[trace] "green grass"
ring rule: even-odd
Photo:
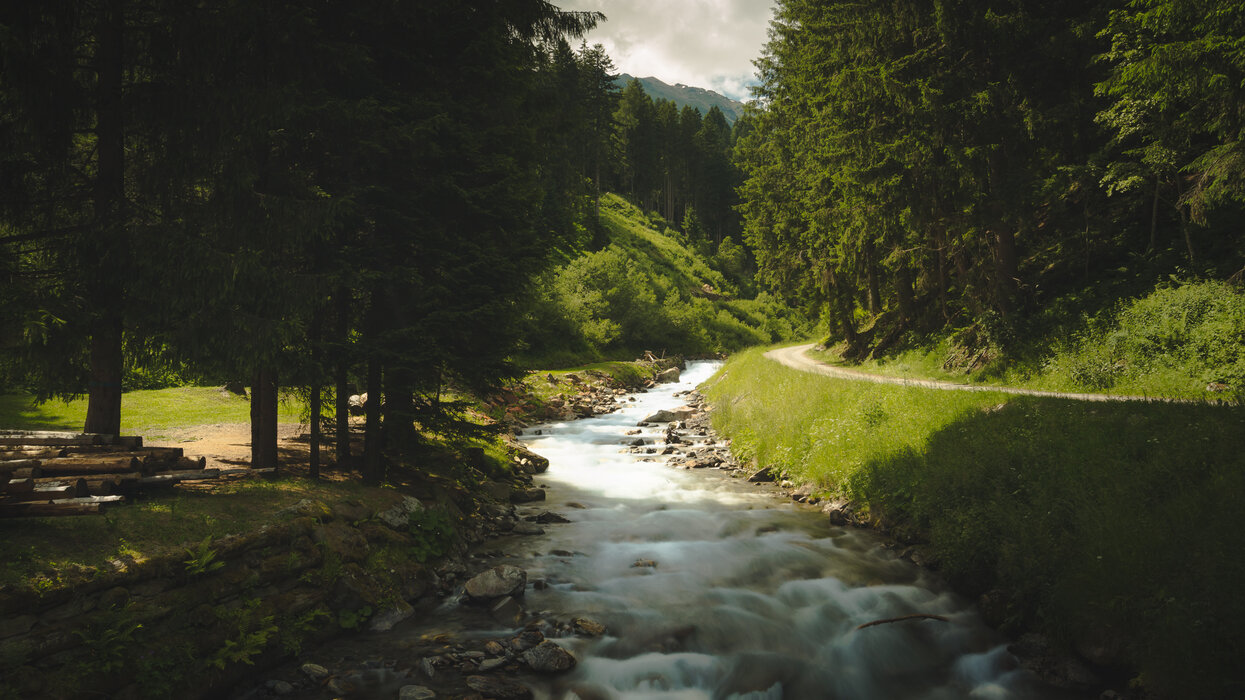
[[[842,346],[817,354],[821,360],[883,375],[1053,391],[1239,401],[1245,394],[1245,296],[1239,288],[1215,280],[1160,286],[1095,317],[1057,324],[1058,330],[1000,357],[998,348],[987,348],[986,362],[966,370],[964,366],[976,353],[957,346],[950,335],[926,340],[923,344],[859,363],[843,361]],[[1210,384],[1222,385],[1226,390],[1209,392]]]
[[[122,434],[154,437],[164,430],[222,423],[245,423],[250,421],[250,405],[248,400],[212,387],[179,387],[166,389],[132,391],[122,395]],[[84,423],[87,404],[86,397],[67,402],[55,398],[40,404],[28,395],[0,394],[0,427],[15,429],[32,429],[80,431]],[[302,402],[292,396],[285,396],[279,405],[279,421],[284,422],[298,422],[305,409]]]
[[[737,450],[766,464],[779,464],[793,477],[846,495],[894,528],[926,536],[946,575],[971,593],[999,587],[1009,593],[1010,626],[1041,629],[1068,645],[1100,634],[1119,641],[1150,686],[1186,697],[1240,696],[1237,650],[1245,647],[1245,601],[1237,591],[1245,571],[1245,513],[1238,501],[1245,488],[1245,409],[1235,406],[1134,403],[1107,404],[985,393],[963,393],[856,382],[796,372],[768,361],[756,349],[733,358],[706,390],[715,407],[715,422]]]
[[[291,514],[276,516],[276,512],[306,498],[331,503],[346,500],[359,500],[376,509],[389,508],[400,496],[395,490],[369,488],[353,483],[285,479],[268,481],[258,479],[237,482],[210,493],[181,492],[149,498],[106,511],[102,516],[16,519],[3,522],[0,564],[0,585],[43,592],[81,583],[113,569],[111,560],[138,562],[168,553],[178,553],[210,537],[214,539],[250,531],[296,517]]]

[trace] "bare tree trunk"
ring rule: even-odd
[[[373,357],[367,360],[367,395],[363,479],[364,484],[378,486],[383,482],[383,465],[381,457],[382,447],[381,413],[382,369],[379,360]]]
[[[335,370],[335,419],[336,461],[339,468],[345,468],[351,460],[348,377],[349,365],[347,354],[350,303],[347,289],[343,286],[339,287],[335,301],[336,309],[336,338],[337,354]]]
[[[90,285],[91,302],[101,311],[91,324],[90,377],[84,432],[119,435],[121,412],[121,385],[123,369],[122,336],[124,291],[120,276],[110,267],[126,253],[124,181],[124,129],[122,95],[124,23],[123,0],[110,0],[101,6],[97,48],[96,129],[97,168],[94,195],[95,239],[96,259],[87,263],[96,266]]]
[[[251,402],[251,467],[257,469],[278,468],[277,434],[278,422],[278,386],[276,373],[269,368],[261,368],[254,372],[252,381]]]
[[[1157,248],[1157,237],[1158,217],[1160,198],[1160,177],[1156,173],[1151,215],[1149,244],[1146,252],[1154,252]]]
[[[322,407],[321,402],[322,387],[320,383],[320,363],[321,347],[320,342],[321,312],[319,308],[314,311],[310,329],[311,361],[312,380],[310,388],[309,407],[310,434],[309,457],[309,478],[318,479],[320,474],[321,420]]]
[[[994,231],[996,267],[996,294],[999,311],[1005,316],[1011,313],[1017,288],[1018,268],[1017,253],[1014,232],[1008,227],[1004,225]]]
[[[1179,195],[1177,209],[1179,214],[1181,229],[1186,247],[1189,263],[1192,266],[1195,262],[1195,255],[1187,213],[1182,203],[1179,203],[1184,199],[1183,187],[1178,176],[1177,181],[1178,193]]]

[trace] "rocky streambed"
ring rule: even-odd
[[[887,548],[877,533],[832,524],[851,517],[841,504],[819,504],[816,497],[766,470],[734,462],[727,443],[714,434],[695,386],[714,371],[713,363],[692,363],[685,372],[640,394],[612,394],[591,403],[593,417],[528,426],[518,438],[531,453],[520,466],[535,475],[530,489],[497,485],[495,499],[477,514],[485,535],[465,560],[450,560],[435,573],[446,599],[423,607],[394,628],[333,642],[239,690],[236,697],[515,698],[1063,698],[1034,680],[971,606],[923,570]]]

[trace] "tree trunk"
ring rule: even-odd
[[[1178,176],[1177,180],[1178,194],[1178,202],[1177,206],[1183,238],[1186,245],[1186,249],[1190,266],[1195,263],[1195,255],[1188,218],[1184,207],[1181,203],[1184,199],[1183,187]]]
[[[381,443],[382,435],[381,427],[382,371],[381,364],[377,358],[373,357],[367,360],[367,395],[364,454],[363,483],[376,487],[383,482],[383,464],[381,458],[382,447]]]
[[[1009,315],[1012,310],[1017,289],[1018,269],[1017,252],[1014,233],[1010,228],[1003,226],[994,231],[996,270],[996,299],[999,311],[1005,316]]]
[[[915,317],[915,305],[913,287],[913,277],[911,271],[901,263],[900,268],[896,271],[895,280],[896,290],[901,320],[906,323],[911,322]]]
[[[348,290],[343,286],[338,289],[336,301],[336,338],[337,354],[335,385],[335,435],[336,461],[339,469],[347,467],[351,460],[351,454],[349,412],[349,393],[348,384],[349,374],[348,345],[350,300]]]
[[[97,47],[96,130],[97,169],[94,196],[95,240],[91,247],[96,258],[87,262],[94,267],[93,279],[87,284],[98,315],[89,329],[91,338],[88,406],[83,432],[116,435],[120,433],[121,408],[123,295],[122,278],[114,268],[126,252],[124,221],[124,129],[122,96],[124,23],[123,0],[110,0],[101,5]]]
[[[267,367],[254,372],[252,383],[251,402],[251,465],[252,469],[278,468],[277,438],[278,386],[276,373]]]
[[[1146,252],[1153,252],[1157,250],[1157,239],[1158,217],[1160,198],[1160,177],[1156,173],[1151,213],[1149,245]]]
[[[875,252],[871,241],[866,241],[864,245],[865,265],[868,293],[868,309],[870,313],[875,315],[881,312],[882,305],[879,284],[879,277]]]
[[[310,388],[309,405],[310,436],[309,455],[309,478],[318,479],[320,475],[321,417],[322,408],[321,403],[322,387],[320,383],[320,356],[321,352],[320,339],[321,312],[318,308],[314,311],[310,329],[311,361],[312,380]]]

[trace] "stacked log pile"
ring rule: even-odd
[[[0,430],[0,517],[23,517],[98,514],[108,505],[121,502],[139,490],[220,477],[222,470],[205,468],[206,458],[187,458],[180,447],[143,447],[141,437],[42,431]]]

